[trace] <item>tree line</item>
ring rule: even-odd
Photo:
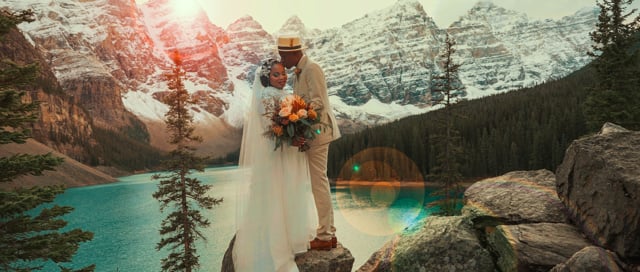
[[[583,89],[594,83],[594,69],[589,66],[562,79],[550,81],[537,86],[478,99],[459,102],[457,106],[452,109],[456,115],[465,117],[456,119],[453,126],[460,133],[461,143],[465,154],[459,169],[465,178],[496,176],[512,170],[548,169],[554,171],[563,159],[564,152],[572,140],[588,133],[582,106],[587,94]],[[369,159],[382,162],[403,161],[400,157],[405,156],[411,159],[407,163],[415,163],[425,178],[429,175],[436,164],[435,146],[431,137],[439,132],[435,120],[442,119],[443,109],[404,118],[381,126],[367,128],[354,134],[345,135],[330,145],[328,175],[335,179],[344,178],[343,168],[352,169],[346,163],[358,153],[371,148],[389,148],[399,151],[381,154]]]

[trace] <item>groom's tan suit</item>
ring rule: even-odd
[[[318,113],[321,121],[325,126],[318,126],[320,132],[315,139],[310,142],[310,149],[306,152],[308,157],[312,186],[312,190],[318,211],[319,226],[317,230],[317,238],[325,241],[330,240],[335,233],[333,210],[330,191],[330,187],[327,175],[327,160],[329,147],[329,143],[341,136],[328,96],[325,77],[324,73],[319,65],[312,61],[305,54],[299,61],[296,67],[300,72],[296,74],[293,85],[294,93],[302,97],[309,102]]]

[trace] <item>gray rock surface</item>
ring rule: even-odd
[[[548,271],[557,264],[564,262],[570,258],[573,254],[590,244],[574,226],[562,223],[537,223],[533,224],[502,225],[487,233],[487,239],[489,246],[498,254],[497,264],[501,271],[505,272],[516,271]]]
[[[338,247],[329,251],[324,251],[310,250],[305,253],[297,255],[295,259],[297,265],[300,272],[351,272],[355,260],[350,251],[339,243],[338,242]],[[235,272],[232,255],[232,252],[235,240],[235,235],[230,242],[228,247],[224,255],[221,267],[221,272]]]
[[[461,216],[442,217],[432,216],[425,219],[424,224],[420,224],[415,229],[411,229],[389,242],[380,250],[372,255],[366,264],[359,268],[358,271],[453,271],[473,271],[477,272],[488,271],[494,271],[495,267],[490,254],[481,244],[475,234],[470,222]]]
[[[550,272],[572,272],[595,271],[627,271],[626,265],[622,263],[615,253],[599,247],[593,246],[589,246],[575,253],[570,259],[563,263],[557,265],[550,270]]]
[[[548,170],[543,169],[535,171],[518,171],[510,172],[498,177],[491,178],[476,182],[467,189],[464,194],[464,205],[462,213],[473,218],[474,223],[477,228],[482,228],[486,226],[494,226],[502,224],[535,223],[543,222],[562,223],[567,222],[564,207],[557,195],[555,188],[555,174]]]
[[[611,124],[606,124],[599,134],[588,136],[574,141],[567,150],[563,161],[556,171],[556,177],[558,196],[568,209],[570,218],[596,245],[612,250],[623,258],[640,258],[640,132],[629,131]]]

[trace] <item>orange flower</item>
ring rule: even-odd
[[[297,114],[292,114],[294,113],[290,114],[288,118],[289,118],[289,121],[296,122],[299,118]]]
[[[307,115],[311,120],[315,120],[317,118],[317,114],[314,109],[309,109],[307,113]]]
[[[306,102],[300,96],[296,95],[295,94],[292,104],[292,108],[293,108],[292,112],[296,112],[301,109],[305,109],[306,107]]]
[[[277,136],[279,136],[283,135],[283,129],[282,127],[277,125],[273,125],[272,128],[273,133]]]

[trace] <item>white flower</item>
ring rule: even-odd
[[[299,111],[298,109],[297,115],[301,118],[307,118],[307,111],[304,109],[300,109]]]
[[[289,105],[288,107],[282,107],[279,112],[279,116],[284,117],[288,117],[291,113],[292,109]]]

